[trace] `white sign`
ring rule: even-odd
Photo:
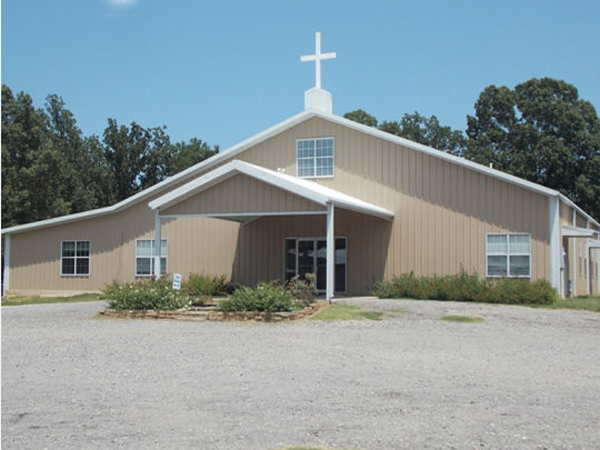
[[[177,273],[173,275],[173,286],[172,284],[173,289],[178,290],[182,289],[181,288],[181,274]]]

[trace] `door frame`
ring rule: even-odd
[[[290,239],[294,239],[296,243],[295,254],[295,274],[298,275],[298,265],[299,260],[298,247],[300,241],[314,241],[313,270],[317,267],[317,263],[316,259],[317,241],[326,241],[326,237],[285,236],[283,242],[283,252],[284,256],[283,265],[283,279],[285,283],[287,274],[286,267],[285,252],[286,244],[286,240]],[[334,286],[334,293],[341,294],[346,294],[348,290],[348,286],[347,282],[348,278],[348,240],[347,236],[334,236],[334,244],[336,239],[344,239],[346,243],[345,249],[346,251],[344,264],[345,266],[344,281],[345,291],[336,291]],[[320,293],[326,293],[325,289],[317,291]],[[334,251],[334,259],[335,257],[335,249]]]

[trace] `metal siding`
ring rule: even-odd
[[[236,213],[286,211],[322,211],[325,207],[265,183],[249,176],[238,174],[161,212],[162,215],[179,214],[206,213]]]

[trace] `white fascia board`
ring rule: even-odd
[[[567,226],[563,225],[562,228],[562,236],[564,237],[583,238],[587,237],[589,238],[594,236],[597,232],[591,229],[576,227]]]

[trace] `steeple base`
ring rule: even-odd
[[[332,114],[332,96],[330,92],[324,90],[319,88],[314,87],[309,90],[305,91],[305,110],[310,110],[308,109],[317,110],[328,114]]]

